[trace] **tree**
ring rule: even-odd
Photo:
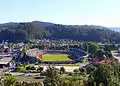
[[[60,83],[59,76],[59,72],[55,69],[57,68],[55,68],[52,66],[53,67],[49,66],[45,73],[46,77],[46,79],[45,77],[43,84],[44,82],[44,86],[58,86]]]
[[[99,57],[103,57],[104,54],[105,56],[105,51],[103,49],[99,49],[96,53],[96,56]]]
[[[32,46],[30,42],[28,42],[27,46],[27,50],[31,49]]]
[[[105,45],[104,48],[106,57],[107,56],[108,57],[112,57],[111,49],[109,45]]]
[[[25,56],[26,50],[24,47],[20,52],[20,57],[23,58]]]
[[[88,45],[88,53],[90,53],[94,58],[97,52],[100,48],[98,44],[94,42],[89,42],[91,43],[88,43],[87,47]]]
[[[98,68],[92,65],[93,64],[88,64],[86,67],[87,74],[88,72],[90,74],[92,72],[96,72],[94,71]]]
[[[81,45],[83,46],[81,46],[84,51],[88,52],[88,43],[86,42]]]
[[[107,57],[112,57],[112,53],[108,51],[106,51],[105,54]]]
[[[16,82],[17,81],[15,77],[10,75],[6,76],[4,78],[3,84],[4,82],[4,86],[14,86],[14,85]]]
[[[111,52],[111,49],[109,45],[105,45],[104,48],[105,51],[107,51]]]
[[[65,73],[65,68],[63,67],[60,68],[60,73],[63,74],[61,73]]]
[[[94,73],[93,75],[94,79],[94,80],[97,84],[98,86],[101,82],[102,83],[106,86],[120,86],[120,63],[118,62],[110,61],[112,62],[108,61],[110,62],[107,62],[98,66],[98,68]]]

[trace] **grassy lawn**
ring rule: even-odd
[[[45,61],[70,61],[72,59],[68,58],[68,55],[64,54],[46,54],[42,56],[42,60]]]
[[[43,80],[41,80],[45,78],[40,79],[35,79],[35,76],[13,76],[18,80],[16,81],[20,81],[21,83],[21,81],[30,82],[43,82]]]
[[[119,51],[117,50],[111,50],[112,53]]]

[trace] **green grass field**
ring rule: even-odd
[[[117,50],[111,50],[112,53],[117,52],[119,51]]]
[[[69,56],[66,54],[45,54],[43,55],[42,56],[42,61],[71,61],[71,59],[67,57]]]

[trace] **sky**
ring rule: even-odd
[[[59,24],[74,25],[98,25],[110,27],[120,27],[120,0],[0,0],[0,23],[15,22],[25,22],[38,21],[51,22]]]

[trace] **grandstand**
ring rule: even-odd
[[[88,54],[86,52],[80,49],[76,48],[70,48],[69,50],[68,48],[68,53],[71,55],[72,59],[76,60],[81,59],[83,59],[83,56],[86,56]]]
[[[42,55],[45,53],[44,50],[40,50],[36,48],[32,49],[31,49],[26,52],[26,55],[30,57],[36,57],[41,60],[42,60]]]
[[[53,53],[60,54],[68,54],[67,50],[45,50],[46,53],[55,54]]]

